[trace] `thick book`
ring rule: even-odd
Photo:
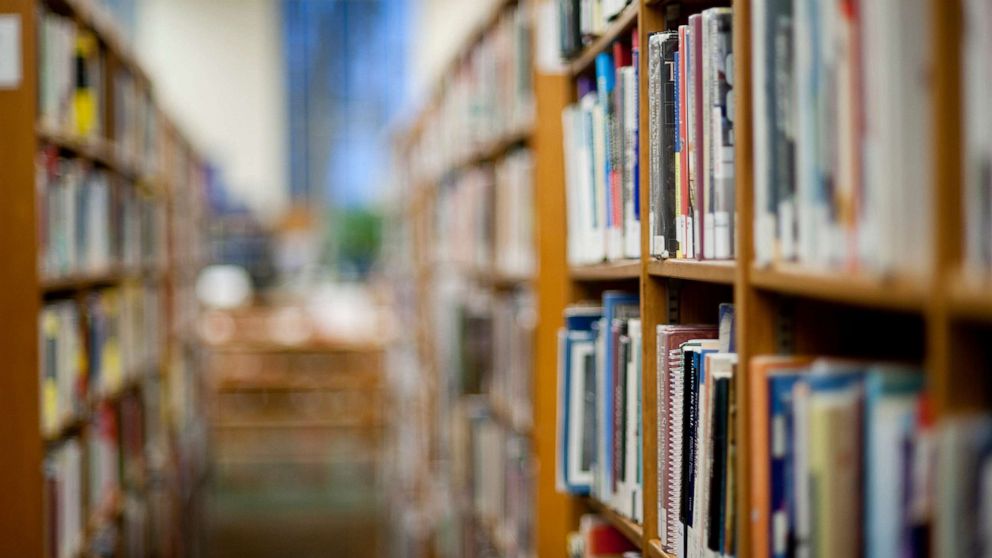
[[[712,339],[717,336],[717,327],[705,325],[659,325],[657,329],[658,419],[658,507],[658,532],[665,552],[676,553],[677,539],[677,523],[680,509],[681,487],[680,481],[683,430],[682,425],[682,385],[683,345],[691,340]]]
[[[651,223],[652,255],[659,258],[675,257],[678,251],[678,236],[676,232],[676,200],[678,155],[676,150],[677,140],[677,93],[676,89],[678,34],[675,30],[651,35],[650,39],[655,58],[650,61],[653,81],[649,90],[651,110],[650,118],[651,162]]]

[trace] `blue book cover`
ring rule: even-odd
[[[768,523],[771,529],[770,538],[774,558],[784,558],[788,555],[789,541],[794,539],[792,510],[794,506],[793,459],[794,451],[793,442],[793,412],[792,397],[794,385],[805,375],[797,371],[782,371],[768,377],[769,402],[770,482],[770,511],[774,519]],[[777,532],[778,528],[784,528],[786,532]],[[780,517],[785,517],[787,521],[780,521]]]
[[[613,93],[615,86],[616,73],[612,55],[604,51],[597,55],[595,63],[597,83],[597,88],[599,99],[598,103],[603,110],[605,131],[604,135],[606,143],[604,147],[605,161],[603,172],[604,182],[607,186],[606,204],[607,228],[614,225],[612,218],[614,210],[610,193],[611,157],[613,139],[610,132],[613,126]]]

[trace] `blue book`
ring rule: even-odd
[[[602,108],[604,116],[604,124],[606,128],[604,135],[606,144],[604,151],[605,155],[604,159],[605,163],[603,170],[604,182],[607,186],[606,191],[606,210],[607,220],[606,225],[607,229],[615,225],[613,221],[613,214],[614,210],[610,193],[610,179],[612,168],[611,154],[613,149],[614,138],[610,136],[614,125],[613,94],[615,86],[616,72],[612,55],[604,51],[597,55],[595,63],[599,104]]]
[[[770,538],[773,558],[785,558],[795,536],[793,531],[794,485],[793,407],[792,398],[794,385],[803,378],[804,374],[798,371],[783,370],[772,373],[768,378],[769,402],[770,482],[770,511],[772,515]]]
[[[602,308],[592,306],[579,306],[565,309],[565,327],[559,331],[559,357],[557,423],[557,466],[558,486],[560,490],[580,495],[588,495],[591,489],[592,469],[595,462],[595,400],[587,402],[586,392],[595,390],[595,368],[590,369],[587,359],[582,362],[574,362],[575,346],[585,343],[590,349],[584,352],[594,355],[595,326],[602,315]],[[591,429],[585,417],[590,410],[593,424]],[[582,393],[576,396],[575,389],[581,389]],[[592,382],[586,375],[592,371]]]
[[[877,366],[869,370],[865,378],[864,425],[864,461],[865,483],[863,495],[865,516],[864,551],[866,556],[899,556],[906,528],[904,514],[906,475],[910,469],[905,461],[907,456],[903,449],[911,439],[916,424],[919,399],[925,387],[925,376],[920,369],[892,366]]]

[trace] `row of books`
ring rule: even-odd
[[[39,320],[40,336],[40,387],[42,432],[48,436],[56,435],[65,424],[84,419],[89,414],[91,402],[118,391],[133,377],[146,371],[157,360],[160,331],[160,298],[155,288],[130,285],[120,290],[111,289],[91,294],[82,304],[69,300],[50,303],[42,309]]]
[[[142,556],[145,545],[147,520],[140,494],[144,489],[144,426],[139,395],[128,395],[122,399],[119,408],[105,402],[96,407],[89,425],[80,436],[74,436],[59,442],[47,451],[45,461],[45,496],[46,556],[57,558],[73,558],[82,554],[97,556],[116,556],[122,534],[118,528],[118,510],[123,511],[125,548],[130,550],[126,556]]]
[[[96,275],[120,268],[133,268],[160,263],[164,253],[163,217],[154,204],[130,186],[114,187],[121,184],[104,170],[93,168],[85,160],[60,157],[56,148],[50,147],[39,152],[37,179],[40,231],[39,267],[43,276],[49,279],[80,275]]]
[[[650,170],[649,237],[651,255],[656,258],[729,259],[735,255],[735,211],[733,92],[732,12],[730,8],[711,8],[688,17],[688,23],[675,30],[652,34],[648,41],[648,81]]]
[[[932,456],[932,420],[926,404],[923,371],[903,366],[798,357],[769,356],[750,360],[748,400],[751,412],[751,484],[757,506],[752,518],[751,556],[811,555],[924,556],[929,552],[928,526]]]
[[[532,156],[528,149],[519,149],[511,152],[494,165],[481,165],[467,169],[443,182],[438,195],[435,222],[436,251],[438,260],[474,272],[491,272],[510,277],[530,277],[536,268],[533,214],[534,201]]]
[[[472,458],[471,489],[473,512],[496,547],[502,550],[501,556],[518,557],[533,556],[534,528],[533,516],[534,500],[534,466],[528,438],[512,431],[487,416],[483,415],[473,420],[471,438]]]
[[[963,167],[964,191],[962,197],[962,210],[965,226],[964,258],[966,266],[973,275],[988,277],[992,272],[992,107],[988,104],[987,87],[992,81],[992,40],[992,6],[980,0],[965,0],[962,5],[964,12],[961,21],[963,25],[962,42],[962,125],[964,134]]]
[[[499,140],[528,130],[533,121],[535,107],[532,78],[532,27],[529,1],[521,0],[504,10],[495,24],[452,70],[452,75],[441,91],[438,105],[431,110],[412,152],[413,175],[421,179],[436,179],[469,156]]]
[[[156,171],[159,154],[158,135],[158,122],[149,91],[141,86],[137,78],[129,72],[123,69],[116,72],[113,77],[114,103],[114,138],[118,156],[147,174],[152,174]]]
[[[577,55],[583,47],[596,37],[603,34],[611,21],[617,18],[627,6],[631,4],[631,0],[557,0],[559,31],[559,49],[563,58],[568,59]]]
[[[565,326],[559,330],[556,479],[559,491],[582,495],[589,494],[635,521],[641,522],[643,506],[641,408],[641,355],[642,337],[638,295],[617,291],[607,291],[603,296],[601,305],[585,304],[569,307],[565,312]]]
[[[498,162],[495,168],[495,189],[494,204],[495,212],[494,233],[495,271],[500,275],[512,277],[529,277],[536,271],[536,243],[534,217],[533,157],[528,149],[519,149],[508,154]]]
[[[562,114],[565,164],[567,223],[568,229],[568,260],[571,266],[640,256],[639,148],[638,134],[639,122],[637,58],[638,52],[636,28],[628,39],[615,42],[612,51],[600,53],[595,60],[595,80],[590,76],[579,76],[577,83],[578,102],[566,107]]]
[[[734,556],[736,548],[735,490],[736,452],[735,424],[737,419],[734,402],[736,380],[737,356],[734,350],[734,313],[732,304],[721,304],[719,312],[719,325],[661,325],[657,326],[658,418],[658,530],[663,550],[674,555],[693,557],[707,555]]]
[[[533,423],[532,402],[532,392],[534,361],[534,339],[537,323],[537,309],[534,294],[525,290],[514,293],[498,294],[494,296],[492,312],[493,359],[492,374],[487,389],[492,401],[499,406],[513,423],[522,429],[529,428]]]
[[[103,128],[106,98],[103,87],[106,68],[106,59],[96,37],[91,31],[81,28],[70,18],[43,10],[39,17],[39,113],[41,121],[44,125],[53,129],[64,130],[79,136],[101,136],[106,132]]]
[[[754,246],[759,264],[794,260],[811,267],[861,269],[876,272],[915,274],[928,270],[933,258],[933,232],[932,81],[920,78],[931,73],[938,52],[931,47],[931,5],[925,1],[878,0],[851,9],[847,4],[790,0],[760,0],[751,7],[751,42],[753,46]]]

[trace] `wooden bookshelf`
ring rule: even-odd
[[[955,363],[978,362],[987,371],[992,365],[977,347],[992,323],[992,283],[963,281],[954,271],[960,265],[962,235],[960,151],[961,147],[959,54],[957,48],[936,68],[933,104],[935,169],[937,256],[934,268],[917,277],[893,277],[841,270],[816,271],[793,265],[755,266],[753,244],[753,176],[750,0],[733,0],[724,2],[696,1],[679,2],[677,18],[716,4],[734,7],[734,64],[737,260],[729,261],[655,260],[643,255],[640,261],[571,268],[565,262],[565,214],[550,205],[564,200],[564,166],[560,149],[548,149],[537,162],[547,170],[542,180],[548,202],[542,209],[541,275],[537,281],[540,297],[558,296],[558,301],[595,300],[602,288],[626,288],[640,293],[643,334],[643,453],[644,525],[634,525],[602,505],[578,497],[562,496],[543,484],[539,488],[538,517],[586,510],[597,511],[640,546],[647,557],[664,558],[657,531],[657,446],[655,340],[649,333],[676,314],[682,323],[715,321],[717,304],[730,301],[736,305],[738,355],[743,367],[755,355],[776,353],[790,346],[776,327],[785,320],[794,330],[797,345],[813,354],[834,354],[843,348],[818,336],[822,333],[850,328],[861,331],[864,323],[894,325],[919,335],[925,347],[922,353],[909,347],[889,347],[875,356],[909,358],[926,368],[941,416],[953,410],[992,406],[990,397],[970,395],[963,377],[955,382]],[[547,95],[539,110],[536,135],[560,133],[559,112],[574,99],[574,78],[591,71],[596,56],[636,25],[642,51],[639,76],[647,76],[645,48],[649,34],[666,29],[674,2],[642,0],[633,2],[607,30],[569,62],[566,77],[554,76],[559,96]],[[747,455],[748,441],[747,419],[739,421],[736,508],[738,522],[738,556],[749,556],[751,498]],[[961,27],[959,2],[931,1],[935,44],[957,44]],[[550,377],[556,363],[554,328],[561,323],[563,306],[542,305],[538,352],[546,356],[538,370]],[[536,432],[553,432],[556,400],[552,380],[544,380],[549,386],[538,394]],[[540,526],[539,539],[555,539],[540,548],[549,555],[564,554],[565,534],[579,525],[574,518],[567,528]],[[648,208],[648,150],[640,149],[641,208]],[[647,79],[640,79],[641,145],[647,145]],[[747,417],[747,374],[739,375],[737,410]],[[822,313],[796,310],[810,306],[843,311]],[[642,254],[648,254],[647,230],[642,226]],[[546,434],[545,451],[554,452],[553,434]],[[972,345],[958,337],[961,330],[971,331]],[[539,479],[551,486],[553,474]],[[562,298],[562,275],[568,284]],[[970,377],[978,385],[989,385]]]
[[[6,412],[0,431],[0,451],[9,456],[0,465],[0,552],[2,556],[46,556],[44,466],[46,454],[67,440],[88,436],[96,406],[109,404],[119,416],[123,399],[142,393],[146,381],[160,382],[162,401],[168,400],[169,373],[177,364],[172,357],[191,348],[171,333],[179,305],[188,303],[191,273],[200,263],[188,257],[189,245],[198,242],[200,206],[204,195],[197,177],[200,161],[191,145],[163,111],[156,109],[152,83],[135,58],[116,23],[92,0],[0,0],[0,14],[14,16],[20,29],[19,58],[22,79],[10,88],[0,89],[0,159],[4,187],[0,189],[0,253],[4,254],[4,272],[0,278],[0,302],[6,322],[0,345],[5,354],[5,373],[0,375],[0,405]],[[64,419],[52,433],[42,433],[39,388],[39,316],[44,304],[62,300],[82,303],[89,293],[127,286],[155,287],[162,334],[154,340],[159,358],[135,370],[127,370],[118,389],[99,396],[88,393],[77,414]],[[52,148],[63,158],[83,161],[83,166],[107,173],[110,191],[133,193],[147,212],[156,247],[136,251],[140,266],[113,262],[104,272],[44,278],[40,269],[42,223],[35,169],[40,148]],[[85,137],[43,120],[39,100],[42,53],[38,31],[45,12],[57,14],[93,34],[101,62],[98,87],[102,96],[96,130]],[[89,522],[80,554],[86,556],[98,526],[116,523],[119,543],[124,537],[123,494],[110,495],[111,508],[87,509],[82,521]],[[133,110],[135,122],[114,122],[126,112],[115,110],[115,77],[119,74],[129,76],[135,92],[150,103],[148,112]],[[152,144],[125,149],[124,138],[115,137],[119,130],[130,135],[139,120],[142,126],[153,121]],[[179,502],[176,470],[155,470],[164,481],[156,490],[170,502]],[[184,435],[173,427],[171,408],[163,408],[161,441],[178,440]],[[136,490],[140,501],[151,507],[147,487],[133,488],[121,477],[121,490]],[[156,447],[169,466],[177,461],[172,443]],[[182,217],[174,214],[176,198],[185,200]],[[149,548],[149,552],[170,555],[174,548]],[[122,455],[127,449],[119,436],[116,448]],[[151,412],[140,397],[142,417]],[[167,537],[178,541],[181,534],[169,531]],[[81,310],[79,319],[85,324],[89,317]],[[148,459],[142,459],[141,467],[151,467]]]
[[[536,524],[539,556],[564,556],[567,534],[578,528],[579,515],[592,511],[599,513],[652,558],[668,558],[660,546],[658,529],[657,409],[656,326],[667,323],[715,323],[719,303],[734,302],[736,313],[736,346],[742,373],[756,354],[801,353],[910,362],[925,368],[938,418],[970,410],[992,408],[992,381],[985,378],[992,366],[987,344],[992,332],[992,282],[967,280],[958,271],[962,264],[961,78],[959,49],[952,47],[934,68],[932,105],[933,139],[935,264],[916,277],[878,275],[865,270],[813,269],[794,264],[756,265],[754,248],[754,172],[751,19],[752,0],[710,1],[635,0],[556,74],[539,72],[536,79],[537,112],[530,143],[536,163],[539,271],[532,281],[538,296],[533,434],[538,463]],[[648,255],[647,227],[642,226],[641,259],[584,266],[569,266],[566,255],[565,171],[561,120],[562,110],[575,100],[576,78],[594,72],[595,58],[636,27],[640,47],[640,145],[648,145],[647,39],[651,33],[662,31],[685,16],[715,5],[733,6],[735,141],[736,259],[731,261],[655,260]],[[567,304],[597,299],[603,290],[621,288],[640,294],[643,335],[643,526],[633,523],[601,503],[555,490],[557,331]],[[738,460],[735,477],[738,556],[749,557],[753,494],[749,483],[748,374],[738,373],[736,391]],[[961,1],[930,0],[933,45],[958,45],[962,31]],[[647,222],[649,149],[640,149],[641,223]],[[875,341],[851,347],[837,341],[852,335]],[[888,341],[879,331],[894,331],[901,340]]]
[[[569,64],[571,76],[577,76],[594,69],[596,56],[610,48],[612,44],[637,23],[639,14],[637,2],[632,2],[613,20],[609,24],[605,31],[582,50],[580,54]]]
[[[571,278],[575,281],[589,282],[600,281],[627,280],[637,279],[640,277],[641,267],[640,261],[634,260],[628,261],[612,262],[606,263],[571,267],[569,271]]]

